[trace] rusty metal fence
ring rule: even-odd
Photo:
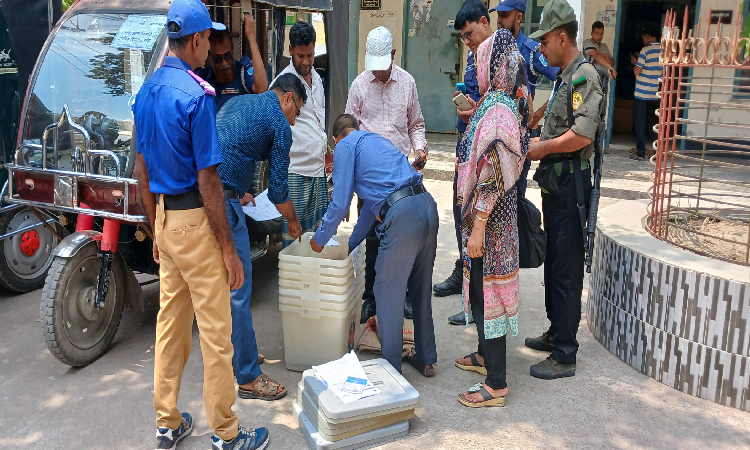
[[[693,36],[693,30],[688,30],[688,13],[686,9],[681,28],[676,25],[676,12],[667,13],[661,43],[660,60],[663,64],[658,115],[657,139],[654,143],[656,154],[650,159],[655,166],[645,227],[655,237],[700,254],[750,267],[750,39],[741,37],[742,21],[739,10],[732,37],[722,37],[722,24],[718,24],[716,34],[709,38],[707,25],[705,37]]]

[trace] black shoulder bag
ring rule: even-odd
[[[517,216],[519,247],[519,268],[539,268],[544,262],[546,253],[547,239],[546,233],[542,228],[542,214],[531,201],[519,193],[517,201]]]

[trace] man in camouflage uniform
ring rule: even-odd
[[[584,272],[584,234],[591,187],[591,170],[589,159],[593,155],[595,135],[599,124],[603,97],[599,76],[594,66],[587,62],[576,46],[577,24],[574,9],[564,0],[551,0],[544,8],[539,31],[532,34],[531,38],[541,38],[541,50],[550,66],[560,67],[546,114],[541,137],[530,144],[527,158],[541,162],[534,177],[542,188],[542,204],[547,243],[544,271],[546,312],[551,324],[549,329],[538,338],[526,338],[526,345],[531,348],[551,352],[550,357],[530,367],[531,375],[538,378],[551,379],[575,376],[577,345],[576,335],[581,317],[581,300]]]

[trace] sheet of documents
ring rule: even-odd
[[[313,366],[317,378],[326,385],[328,389],[334,393],[343,403],[347,404],[368,397],[382,393],[367,377],[354,351],[352,350],[341,358],[318,366]],[[360,392],[352,392],[351,385],[351,379],[367,380],[367,383]]]
[[[268,199],[268,190],[262,191],[262,193],[255,197],[255,206],[251,203],[247,205],[243,206],[243,211],[249,216],[256,221],[262,221],[271,220],[282,216],[281,215],[274,204]]]

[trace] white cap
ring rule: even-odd
[[[368,33],[366,44],[366,69],[372,71],[380,71],[389,69],[392,61],[392,36],[389,30],[383,26],[379,26]]]

